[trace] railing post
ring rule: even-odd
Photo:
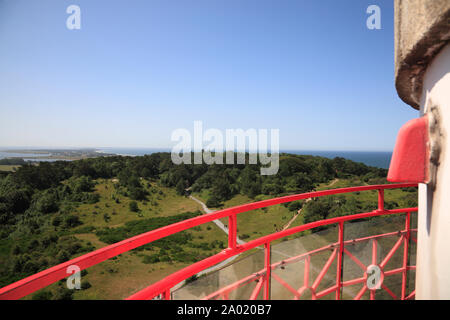
[[[372,242],[372,265],[377,265],[377,263],[378,243],[376,239],[373,239]],[[370,300],[375,300],[375,293],[376,293],[375,289],[370,289]]]
[[[163,296],[165,301],[166,300],[171,300],[171,296],[170,289],[166,289],[168,290],[165,290]]]
[[[409,211],[406,215],[405,224],[405,230],[406,232],[404,238],[404,247],[403,264],[402,281],[402,285],[401,300],[404,300],[406,296],[406,288],[408,260],[409,243],[410,237],[410,213]]]
[[[304,277],[304,285],[307,289],[309,286],[309,280],[310,262],[310,255],[307,255],[305,259]]]
[[[378,189],[378,210],[380,211],[384,211],[384,189]]]
[[[337,263],[337,268],[336,283],[337,287],[336,292],[336,300],[340,300],[341,299],[342,279],[343,253],[344,241],[343,237],[344,231],[344,226],[343,222],[339,222],[339,231],[338,235],[339,249]]]
[[[233,214],[229,216],[228,229],[228,247],[233,250],[236,249],[237,228],[236,223],[236,214]]]
[[[263,299],[266,300],[270,300],[270,289],[271,269],[271,257],[270,242],[266,242],[264,246],[265,250],[265,271],[266,269],[264,286]]]

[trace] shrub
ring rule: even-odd
[[[17,255],[22,253],[22,251],[20,247],[21,246],[16,245],[12,248],[14,249],[12,250],[14,255]]]
[[[69,254],[66,250],[62,250],[58,253],[57,258],[58,262],[62,263],[69,260],[70,256],[69,258]]]
[[[62,220],[61,216],[58,215],[56,216],[52,219],[52,225],[55,226],[59,226],[61,224]]]
[[[90,177],[85,176],[81,176],[73,181],[71,185],[72,188],[75,193],[88,192],[89,192],[93,189],[94,185]]]
[[[218,207],[220,206],[220,201],[217,197],[213,195],[214,196],[212,196],[207,200],[206,205],[208,207],[213,207],[211,208]]]
[[[53,297],[54,300],[72,300],[73,298],[73,290],[71,290],[67,288],[62,287],[58,287],[58,288],[56,291],[54,296]]]
[[[27,273],[36,273],[38,271],[38,267],[35,263],[31,261],[27,261],[23,267],[23,271]]]
[[[134,212],[138,212],[139,210],[139,209],[138,205],[136,201],[132,201],[129,203],[129,207],[130,211]]]
[[[35,249],[39,246],[39,242],[35,239],[33,240],[29,243],[28,248],[30,251]]]
[[[100,196],[99,194],[95,193],[89,193],[88,192],[87,197],[85,201],[87,204],[94,204],[98,202],[99,202]]]
[[[158,256],[158,255],[155,254],[155,255],[144,256],[143,260],[142,262],[146,264],[151,264],[155,263],[160,262],[160,260]]]
[[[300,201],[294,201],[290,203],[289,202],[288,209],[290,211],[297,211],[302,208],[302,202]]]
[[[55,194],[51,192],[44,192],[38,199],[36,202],[36,208],[39,212],[46,213],[56,212],[58,209],[58,205],[57,198]]]
[[[32,300],[51,300],[53,296],[53,294],[49,291],[41,291],[36,293],[32,296]]]
[[[91,287],[91,284],[87,281],[82,281],[81,284],[81,289],[84,290],[85,290]]]
[[[72,228],[82,224],[82,222],[80,221],[78,216],[72,215],[70,215],[66,217],[65,222],[65,226],[68,228]]]
[[[142,188],[140,187],[130,187],[129,190],[130,198],[134,200],[142,200],[146,199],[147,192]]]

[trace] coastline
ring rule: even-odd
[[[42,148],[36,149],[24,149],[6,148],[0,149],[0,159],[6,158],[11,159],[22,159],[33,162],[46,161],[71,161],[106,156],[115,156],[134,157],[148,155],[159,152],[171,152],[170,148],[117,148],[107,147],[105,148],[55,149],[46,149]],[[285,153],[299,155],[319,156],[331,159],[339,157],[379,168],[388,169],[392,153],[388,151],[320,151],[298,150],[280,150],[280,153]]]

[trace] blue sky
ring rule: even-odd
[[[193,131],[193,121],[201,120],[205,129],[262,128],[280,128],[280,149],[301,150],[392,150],[398,130],[407,120],[418,116],[417,112],[402,102],[395,91],[394,75],[393,5],[391,0],[376,1],[352,0],[285,0],[281,1],[253,0],[153,0],[147,1],[65,0],[0,0],[0,146],[91,147],[169,147],[175,144],[170,141],[171,132],[179,127]],[[366,8],[373,3],[381,7],[382,30],[369,30],[366,26]],[[81,7],[81,30],[66,29],[67,8],[71,3]]]

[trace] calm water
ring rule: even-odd
[[[24,158],[44,156],[49,156],[49,154],[40,154],[26,153],[8,152],[0,151],[0,159],[12,157],[19,157]]]
[[[386,169],[389,168],[392,152],[379,152],[375,151],[371,152],[357,151],[283,151],[288,153],[309,155],[320,156],[332,159],[336,157],[340,157],[348,159],[357,162],[361,162],[367,165]]]

